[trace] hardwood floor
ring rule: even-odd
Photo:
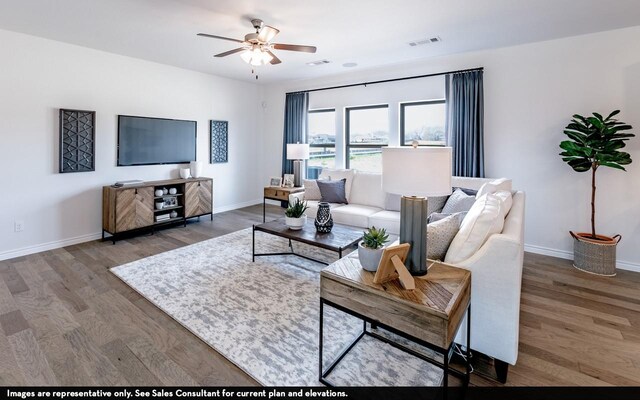
[[[116,243],[95,241],[0,262],[0,385],[258,385],[255,381],[110,273],[108,268],[248,227],[261,221],[262,209],[260,205],[215,215],[213,223],[207,217],[197,223],[123,240]],[[510,368],[507,385],[640,385],[640,274],[620,270],[616,278],[603,278],[584,274],[574,269],[569,261],[526,253],[522,289],[519,357],[517,365]],[[473,385],[499,385],[494,381],[475,373],[472,378]],[[476,361],[475,370],[491,375],[491,365],[484,359]],[[282,210],[271,205],[267,214],[272,217],[279,216]]]

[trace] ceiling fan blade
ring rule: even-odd
[[[270,60],[270,64],[274,65],[279,64],[282,62],[277,56],[270,51],[267,51],[268,54],[273,57],[271,61]]]
[[[215,55],[214,57],[223,57],[231,55],[246,50],[246,48],[242,47],[240,48],[238,48],[221,53]]]
[[[197,36],[206,37],[210,38],[226,40],[240,43],[244,43],[244,41],[242,40],[236,39],[220,36],[202,33],[198,33]]]
[[[297,45],[288,44],[274,43],[272,45],[274,49],[283,50],[294,51],[311,53],[315,53],[317,49],[315,46]]]
[[[257,38],[260,42],[262,42],[266,43],[272,40],[279,32],[279,30],[273,27],[266,25],[264,25],[260,30],[260,31]]]

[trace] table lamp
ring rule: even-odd
[[[309,144],[294,143],[296,144],[287,144],[287,160],[293,160],[294,178],[294,187],[302,187],[302,180],[305,176],[303,167],[304,163],[303,160],[309,159]]]
[[[400,243],[408,243],[412,246],[405,262],[406,267],[412,275],[423,275],[427,273],[427,196],[441,196],[451,194],[452,156],[452,149],[448,147],[419,147],[414,143],[413,147],[382,147],[382,187],[385,192],[402,195],[400,215]]]

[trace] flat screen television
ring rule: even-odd
[[[118,115],[118,166],[173,164],[187,163],[196,160],[197,121],[194,121]]]

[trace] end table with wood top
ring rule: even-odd
[[[446,397],[449,374],[460,376],[468,386],[470,372],[470,317],[471,271],[442,263],[429,261],[430,265],[426,275],[415,278],[415,290],[404,290],[397,280],[381,284],[373,284],[375,274],[362,269],[356,251],[330,265],[321,272],[320,287],[319,380],[326,385],[333,386],[328,378],[329,374],[365,334],[391,345],[407,353],[438,366],[444,370],[442,386]],[[363,320],[363,330],[343,352],[324,369],[323,362],[323,309],[325,304]],[[455,337],[467,313],[466,361],[465,372],[449,368],[449,361],[453,351]],[[367,322],[434,351],[443,356],[442,362],[428,357],[367,329]]]
[[[304,192],[304,187],[294,187],[290,188],[286,187],[266,186],[263,193],[263,222],[266,222],[266,200],[268,199],[273,200],[286,201],[288,205],[289,195],[296,193]]]

